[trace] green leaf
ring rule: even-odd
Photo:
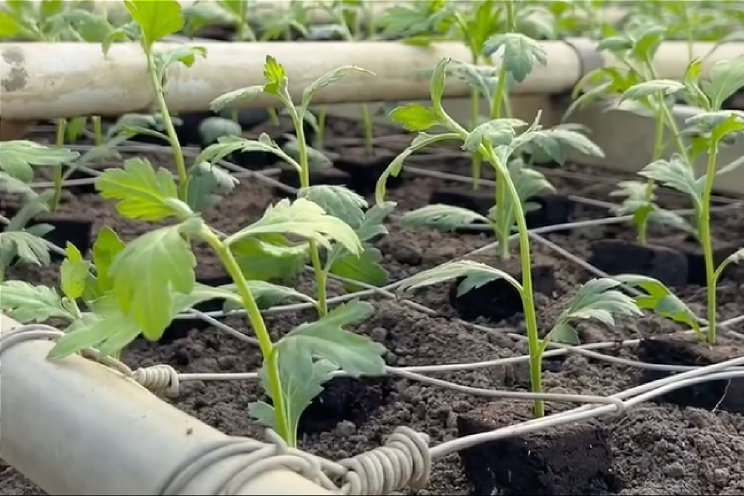
[[[66,309],[59,294],[52,288],[41,286],[34,286],[26,282],[17,280],[11,280],[0,283],[0,308],[19,323],[42,322],[54,317],[63,318],[74,321],[74,316]]]
[[[292,288],[259,280],[247,280],[247,284],[257,304],[260,309],[267,309],[287,301],[296,301],[316,304],[314,299]],[[213,288],[206,286],[200,291],[205,297],[194,302],[189,307],[202,301],[215,298],[220,298],[226,300],[224,308],[227,311],[238,309],[243,309],[242,300],[234,283]],[[203,285],[196,284],[198,287]],[[185,297],[189,298],[190,294]]]
[[[68,119],[65,128],[65,141],[68,143],[76,143],[82,136],[86,126],[87,122],[87,117],[83,116],[70,119]]]
[[[630,50],[633,46],[633,42],[629,38],[622,36],[612,36],[600,40],[597,46],[597,51],[605,51],[605,50],[616,53]]]
[[[118,200],[117,211],[125,217],[150,221],[158,221],[173,217],[184,217],[192,214],[191,209],[178,198],[176,185],[169,171],[161,167],[156,173],[148,160],[141,158],[134,158],[126,161],[123,169],[110,169],[104,172],[96,181],[96,188],[104,199],[111,199]]]
[[[374,309],[371,304],[356,300],[338,306],[316,322],[302,324],[292,330],[276,344],[280,355],[285,348],[295,346],[321,359],[328,360],[353,377],[364,375],[376,376],[385,374],[385,365],[381,355],[385,352],[384,346],[369,339],[344,330],[345,326],[362,322],[374,313]]]
[[[585,155],[595,157],[604,158],[604,154],[600,147],[583,134],[568,128],[564,125],[551,129],[545,130],[527,131],[516,138],[517,147],[528,148],[534,154],[536,148],[541,150],[557,163],[561,165],[565,163],[567,156],[567,149],[572,148]]]
[[[666,27],[658,24],[652,24],[643,28],[637,35],[631,52],[632,56],[641,61],[652,61],[657,50],[664,38]]]
[[[508,118],[500,118],[488,121],[475,127],[468,135],[464,143],[463,148],[473,153],[478,150],[482,144],[487,143],[493,147],[509,147],[512,143],[516,134],[516,128],[528,125],[523,120]]]
[[[568,323],[559,323],[554,326],[546,337],[550,341],[576,346],[580,344],[579,336],[576,330]]]
[[[79,250],[72,244],[68,242],[65,251],[66,257],[60,268],[60,276],[62,292],[71,300],[75,300],[81,297],[84,293],[89,274],[90,265],[83,257]]]
[[[5,192],[11,194],[18,194],[32,197],[36,194],[32,188],[25,182],[15,178],[7,173],[0,171],[0,192]]]
[[[698,321],[695,315],[684,302],[671,292],[672,291],[659,281],[653,278],[645,276],[633,274],[621,274],[612,277],[623,284],[643,290],[646,294],[636,297],[635,302],[639,308],[653,311],[663,317],[689,326],[698,333],[700,329]]]
[[[723,260],[718,267],[715,272],[715,279],[718,280],[728,266],[732,264],[738,264],[744,262],[744,248],[741,248],[736,251]]]
[[[402,216],[401,220],[404,226],[415,228],[422,227],[433,227],[440,230],[451,231],[468,224],[479,221],[490,225],[490,220],[486,217],[478,213],[465,208],[451,205],[441,204],[432,204],[407,212]]]
[[[325,153],[310,146],[306,146],[309,171],[315,171],[327,168],[333,164],[331,159]],[[281,149],[284,154],[282,158],[290,157],[291,161],[288,160],[291,165],[299,164],[300,158],[299,142],[292,137],[283,144]]]
[[[699,81],[702,70],[702,60],[698,58],[691,61],[685,71],[683,78],[683,83],[685,87],[687,96],[691,99],[693,103],[703,109],[710,109],[710,101],[705,93],[701,90]]]
[[[365,242],[372,241],[379,236],[387,234],[388,231],[384,224],[386,217],[390,215],[396,206],[396,202],[382,202],[384,203],[374,205],[365,212],[363,221],[355,229],[360,241]]]
[[[8,12],[4,11],[0,11],[0,39],[5,39],[14,38],[25,31],[24,27]]]
[[[206,48],[197,46],[181,46],[163,53],[156,54],[155,61],[157,76],[161,82],[165,82],[166,71],[168,67],[175,63],[180,63],[190,68],[196,61],[197,57],[201,56],[202,58],[206,58]]]
[[[158,340],[170,322],[173,292],[189,293],[194,289],[196,261],[188,242],[182,237],[182,230],[186,227],[185,223],[157,229],[144,234],[127,245],[115,258],[110,268],[109,274],[113,281],[113,290],[122,313],[131,317],[142,329],[143,336],[151,340]]]
[[[218,142],[219,138],[226,136],[232,136],[242,138],[242,128],[239,123],[229,119],[213,116],[205,119],[200,123],[198,132],[203,145],[211,145]]]
[[[392,121],[400,125],[405,129],[409,131],[424,131],[440,124],[441,124],[438,113],[434,108],[417,104],[410,104],[393,109],[388,115]]]
[[[493,280],[504,279],[521,293],[523,286],[512,276],[505,272],[482,263],[464,260],[444,264],[428,270],[423,271],[405,280],[398,288],[398,293],[403,293],[455,279],[463,278],[458,287],[458,296],[462,296],[469,291],[480,287]]]
[[[149,50],[156,41],[175,33],[182,29],[184,22],[179,2],[175,0],[124,0],[125,6],[132,18],[140,27],[145,48]]]
[[[498,69],[491,66],[483,66],[456,61],[450,67],[449,72],[456,77],[466,82],[468,86],[477,91],[479,95],[487,101],[488,108],[491,108],[492,94],[497,85],[498,79]]]
[[[342,220],[354,230],[361,224],[364,219],[364,210],[368,205],[365,199],[355,192],[343,186],[335,185],[316,185],[300,189],[297,196],[313,202],[319,205],[326,213]]]
[[[4,232],[0,232],[0,253],[2,254],[3,262],[6,262],[5,258],[6,256],[9,264],[16,255],[23,263],[45,266],[50,263],[49,247],[44,240],[30,232],[24,230],[12,231],[9,230]]]
[[[92,249],[93,255],[93,261],[96,268],[96,278],[99,291],[104,294],[113,288],[113,282],[109,275],[110,268],[116,256],[124,249],[125,245],[113,230],[107,227],[103,227],[99,232]]]
[[[308,244],[292,245],[285,237],[279,234],[273,234],[252,238],[245,238],[233,243],[230,247],[245,277],[251,280],[263,280],[268,281],[275,280],[285,282],[293,281],[304,268],[308,255]]]
[[[325,212],[322,207],[313,202],[300,197],[290,204],[289,199],[284,199],[267,209],[261,219],[232,235],[225,242],[229,245],[240,239],[266,234],[293,234],[316,242],[330,250],[330,240],[338,242],[351,253],[358,254],[362,249],[361,243],[351,227],[341,220]]]
[[[690,167],[685,163],[681,157],[675,155],[669,160],[658,160],[649,164],[637,174],[657,181],[663,185],[677,190],[688,195],[698,207],[701,204],[705,178],[703,177],[696,179]]]
[[[451,61],[451,58],[444,58],[436,66],[432,74],[430,82],[430,95],[432,103],[434,109],[441,110],[442,108],[442,100],[444,91],[447,68]]]
[[[213,207],[225,196],[232,192],[239,181],[227,171],[215,165],[212,165],[206,162],[202,162],[194,166],[189,171],[189,178],[187,199],[189,207],[196,212],[203,212]]]
[[[285,69],[275,58],[270,55],[266,55],[263,73],[265,81],[263,91],[269,94],[279,95],[280,91],[286,89],[288,83]]]
[[[210,103],[210,109],[214,112],[219,112],[225,108],[237,102],[244,101],[249,101],[254,99],[264,93],[264,85],[257,85],[231,91],[219,96]]]
[[[355,72],[370,75],[374,75],[373,72],[358,66],[350,65],[346,65],[326,72],[304,89],[301,102],[301,107],[306,111],[309,106],[312,99],[315,94],[322,89],[338,82],[351,72]]]
[[[107,56],[112,44],[119,42],[124,42],[136,39],[140,36],[141,29],[138,34],[138,26],[135,21],[119,27],[108,32],[101,43],[103,56]]]
[[[507,33],[493,36],[484,44],[484,55],[489,57],[498,51],[502,50],[502,63],[508,72],[516,82],[522,82],[533,69],[536,63],[547,65],[547,54],[538,42],[520,33]]]
[[[724,102],[731,96],[744,86],[744,56],[739,56],[733,59],[717,61],[711,69],[710,78],[709,82],[703,84],[703,90],[710,100],[712,108],[716,110],[720,110]]]
[[[379,287],[386,285],[388,281],[388,272],[381,266],[382,256],[380,252],[377,248],[369,246],[359,255],[347,254],[335,258],[331,266],[329,272],[341,277]],[[355,291],[362,288],[353,284],[345,284],[346,291]]]
[[[661,93],[666,96],[675,94],[685,90],[685,85],[679,81],[664,79],[647,81],[642,82],[631,87],[622,94],[620,101],[631,99],[632,100],[638,100]]]
[[[31,182],[33,178],[32,166],[59,166],[78,157],[79,153],[63,148],[44,146],[28,140],[16,140],[12,141],[0,142],[0,169],[12,177],[25,183]]]

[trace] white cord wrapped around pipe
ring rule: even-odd
[[[0,313],[2,398],[0,406],[0,457],[50,494],[157,494],[167,487],[174,488],[176,483],[166,484],[179,467],[186,467],[194,453],[210,452],[206,449],[234,440],[159,399],[137,383],[109,368],[76,355],[57,362],[47,361],[46,356],[54,343],[44,339],[9,339],[17,323]],[[182,473],[176,494],[219,494],[229,479],[244,468],[250,454],[238,453],[211,464],[193,464],[185,480]],[[332,494],[292,471],[270,470],[231,489],[227,494]]]

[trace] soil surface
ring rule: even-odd
[[[740,494],[744,492],[744,418],[742,414],[657,403],[645,403],[626,412],[601,419],[609,449],[613,484],[602,491],[607,494]],[[494,400],[392,377],[382,380],[334,382],[326,394],[340,403],[336,411],[315,408],[304,421],[300,448],[336,460],[378,447],[397,426],[406,425],[430,435],[431,446],[458,437],[458,420]],[[473,322],[491,327],[488,333],[455,320],[458,315],[449,300],[450,285],[444,283],[397,300],[380,296],[369,298],[377,312],[356,330],[386,345],[388,365],[405,366],[474,362],[526,354],[522,313],[495,322],[481,317]],[[242,372],[258,370],[261,360],[256,347],[212,327],[190,331],[184,337],[157,344],[136,341],[125,351],[123,360],[132,367],[169,363],[182,372]],[[377,243],[392,282],[469,253],[494,241],[491,233],[443,233],[435,230],[405,228],[396,217],[389,221],[390,234]],[[183,382],[180,395],[171,401],[179,408],[228,434],[262,437],[262,428],[247,415],[248,404],[263,396],[257,384],[245,381]],[[548,392],[609,395],[639,384],[642,378],[639,368],[573,355],[544,361],[544,385]],[[541,329],[549,328],[579,284],[595,275],[535,239],[531,241],[534,263],[552,266],[555,280],[551,293],[536,295]],[[577,326],[583,343],[619,341],[602,352],[630,360],[638,360],[636,345],[620,345],[620,341],[677,332],[684,328],[651,315],[635,321],[621,321],[611,328],[594,323]],[[231,195],[204,217],[221,231],[232,232],[259,217],[272,200],[272,187],[246,177]],[[118,218],[113,205],[92,194],[67,194],[61,212],[92,220],[94,233],[105,225],[114,228],[124,239],[131,239],[151,226]],[[474,370],[434,374],[439,378],[475,387],[508,390],[529,390],[529,372],[524,362]],[[570,165],[560,171],[544,168],[559,193],[609,200],[608,192],[619,177]],[[579,259],[588,259],[593,241],[612,238],[633,240],[633,225],[582,228],[543,236]],[[435,462],[428,488],[411,494],[473,494],[473,483],[466,477],[460,457],[455,453]],[[399,203],[394,215],[427,204],[432,190],[456,183],[405,172],[403,185],[389,190],[388,198]],[[744,314],[744,279],[735,274],[721,280],[719,292],[719,313],[721,320]],[[720,239],[744,245],[744,206],[714,215],[714,232]],[[9,466],[0,462],[0,494],[41,494],[40,490]],[[310,311],[266,315],[267,323],[275,337],[314,317]],[[50,285],[57,283],[58,263],[46,268],[14,268],[9,277]],[[419,159],[411,165],[468,175],[467,159]],[[701,286],[685,285],[676,292],[699,315],[704,315],[705,290]],[[207,277],[219,273],[214,259],[204,247],[196,247],[200,276]],[[573,215],[576,220],[609,216],[603,209],[579,204]],[[515,418],[525,405],[522,401],[501,402],[505,418]],[[501,267],[493,248],[467,258]],[[684,200],[670,193],[659,202],[671,208],[686,207]],[[244,333],[252,333],[242,320],[233,316],[225,322]],[[312,295],[312,277],[303,275],[296,287]],[[661,240],[677,234],[653,232],[651,238]],[[335,281],[329,288],[332,295],[344,291]],[[437,312],[423,312],[410,303],[423,304]],[[152,155],[151,160],[167,165],[167,157]],[[744,323],[731,328],[744,334]],[[566,404],[548,404],[554,408],[566,409]]]

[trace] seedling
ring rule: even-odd
[[[701,112],[685,121],[694,131],[688,154],[692,159],[707,153],[706,173],[697,178],[687,161],[678,155],[666,160],[657,160],[646,166],[639,174],[665,186],[682,192],[690,197],[696,213],[699,237],[704,253],[706,272],[707,309],[708,327],[706,339],[709,344],[716,344],[716,286],[725,267],[732,263],[739,263],[742,258],[741,250],[728,257],[716,269],[713,253],[710,219],[711,196],[716,176],[727,173],[744,164],[744,160],[740,159],[719,168],[718,163],[718,150],[734,137],[744,132],[744,111],[722,110],[724,101],[744,86],[744,56],[729,60],[719,61],[712,67],[709,79],[700,81],[702,62],[698,59],[691,62],[686,71],[684,81],[656,80],[639,83],[628,89],[625,94],[642,95],[660,91],[666,95],[683,97],[700,108]]]
[[[188,36],[192,36],[205,27],[211,25],[225,25],[234,27],[233,41],[256,41],[257,37],[249,21],[249,10],[253,5],[252,0],[219,0],[215,1],[197,1],[183,8],[183,13],[185,21],[183,31]]]
[[[671,111],[674,102],[664,88],[655,83],[657,79],[653,61],[657,50],[664,38],[665,28],[657,24],[643,24],[625,35],[608,37],[599,43],[598,48],[612,53],[621,62],[621,67],[604,67],[593,71],[579,81],[574,90],[574,101],[566,112],[564,119],[590,102],[606,97],[617,98],[617,108],[651,118],[655,121],[654,142],[652,154],[652,162],[659,160],[667,146],[665,133],[669,132],[678,152],[685,163],[689,163],[687,148]],[[644,183],[633,181],[622,182],[612,195],[624,199],[616,211],[622,215],[632,215],[637,231],[638,244],[646,246],[649,223],[668,225],[688,231],[693,230],[682,218],[662,208],[654,202],[656,185],[653,179],[649,179]]]
[[[308,110],[313,96],[316,92],[333,84],[350,72],[370,73],[364,69],[354,66],[344,66],[328,72],[309,85],[303,92],[300,105],[296,106],[289,91],[288,79],[284,67],[273,57],[267,55],[264,67],[265,84],[241,89],[230,92],[217,98],[211,105],[212,111],[219,111],[242,100],[252,99],[264,94],[279,101],[289,113],[296,132],[296,142],[289,142],[297,147],[297,158],[292,157],[288,150],[282,150],[267,135],[263,135],[257,140],[222,138],[213,150],[223,153],[230,153],[237,151],[260,150],[275,154],[284,160],[298,172],[300,180],[300,197],[306,196],[327,208],[329,213],[347,221],[353,229],[362,229],[364,215],[361,208],[366,207],[366,202],[356,194],[342,187],[320,186],[310,186],[311,149],[306,142],[303,123],[311,115]],[[329,271],[334,271],[333,267],[322,262],[318,245],[314,240],[310,240],[309,249],[316,280],[318,307],[321,316],[327,314],[327,277]],[[382,270],[377,263],[379,256],[370,246],[357,261],[360,265],[356,271],[362,280],[375,284],[379,283]],[[367,216],[373,216],[372,211],[368,211]],[[388,213],[390,207],[384,207]],[[373,217],[378,218],[377,211]],[[335,259],[331,254],[329,260]],[[381,223],[383,215],[377,223]]]

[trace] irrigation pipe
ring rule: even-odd
[[[206,448],[232,439],[163,401],[132,380],[113,369],[77,355],[71,356],[62,361],[49,361],[47,355],[60,331],[43,325],[22,326],[0,313],[0,372],[2,376],[2,400],[0,457],[51,494],[160,494],[167,480],[178,475],[180,466]],[[253,463],[264,463],[264,469],[227,494],[332,494],[307,479],[270,460],[282,451],[275,447]],[[251,465],[244,464],[251,453],[243,452],[208,463],[203,463],[188,482],[170,494],[217,494],[238,473],[251,471]],[[264,444],[246,438],[247,443]]]
[[[271,54],[286,66],[292,96],[299,98],[303,89],[321,75],[340,66],[354,64],[373,71],[377,76],[351,75],[333,86],[317,92],[314,100],[316,104],[349,102],[417,100],[428,97],[428,82],[431,71],[443,57],[469,61],[469,50],[460,42],[444,42],[425,47],[418,47],[398,42],[371,42],[235,43],[207,42],[194,44],[207,48],[207,57],[196,61],[192,68],[172,67],[167,73],[166,98],[169,109],[174,112],[207,110],[211,101],[221,94],[243,87],[263,84],[262,67],[265,56]],[[115,43],[105,59],[98,43],[0,43],[0,73],[2,118],[13,122],[87,115],[120,115],[154,108],[152,90],[141,81],[146,68],[145,57],[136,43]],[[569,92],[584,74],[602,64],[617,64],[610,58],[604,62],[594,50],[595,42],[583,39],[567,41],[540,41],[548,60],[547,66],[537,65],[526,80],[514,87],[514,93],[559,94]],[[654,62],[659,78],[681,78],[687,65],[686,42],[668,41],[659,46]],[[706,61],[703,72],[709,71],[711,62],[735,57],[743,51],[741,43],[730,43],[718,47]],[[454,78],[446,87],[445,97],[466,97],[471,92],[467,84]],[[710,43],[698,43],[693,46],[694,55],[705,55],[715,46]],[[267,98],[257,98],[244,106],[273,106],[276,102]],[[156,45],[156,52],[184,45],[179,43],[161,43]]]

